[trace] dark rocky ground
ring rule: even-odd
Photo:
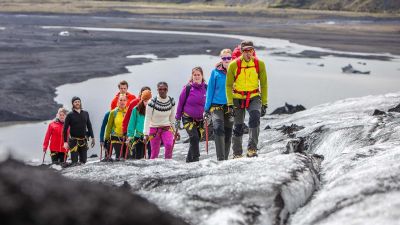
[[[0,33],[0,122],[11,121],[23,121],[44,120],[52,118],[58,106],[54,101],[56,87],[63,84],[83,81],[93,77],[110,76],[125,72],[124,66],[143,63],[149,59],[127,59],[126,55],[154,54],[160,57],[175,57],[179,55],[206,53],[207,48],[211,50],[208,54],[217,55],[219,50],[226,47],[233,47],[240,41],[231,39],[196,36],[179,36],[167,34],[158,35],[150,34],[72,31],[69,37],[58,36],[59,30],[43,30],[40,26],[82,26],[173,30],[212,32],[221,33],[238,34],[287,39],[298,43],[340,50],[363,52],[389,52],[395,54],[400,54],[400,33],[379,31],[370,33],[364,30],[341,30],[311,26],[321,20],[294,20],[280,15],[269,19],[267,14],[258,16],[243,14],[212,14],[196,15],[183,13],[179,15],[148,15],[111,12],[85,15],[49,14],[28,13],[30,14],[8,13],[0,14],[0,27],[5,27]],[[400,22],[395,19],[381,19],[359,18],[377,24],[391,24]],[[354,18],[344,18],[328,17],[345,24],[348,19],[353,22]],[[314,52],[313,55],[321,55]]]
[[[31,166],[10,159],[0,163],[0,215],[3,225],[18,225],[33,224],[48,225],[57,224],[61,225],[114,224],[124,224],[151,225],[155,224],[166,225],[182,225],[188,224],[168,213],[163,212],[155,205],[138,195],[130,193],[129,184],[119,187],[114,187],[94,182],[82,181],[69,179],[49,169]]]

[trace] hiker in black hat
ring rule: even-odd
[[[78,163],[78,155],[79,157],[79,162],[86,163],[87,159],[87,152],[88,148],[86,134],[87,129],[91,139],[91,147],[93,148],[95,144],[94,136],[88,112],[82,110],[81,101],[79,97],[72,97],[72,110],[68,114],[65,120],[63,129],[64,147],[71,152],[71,159],[72,163]],[[70,135],[68,138],[67,134],[68,128]]]

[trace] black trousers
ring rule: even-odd
[[[127,146],[125,144],[119,143],[113,143],[112,145],[112,149],[113,148],[116,155],[115,156],[116,159],[120,159],[120,155],[122,159],[123,158],[125,157],[125,154],[127,150]],[[117,137],[115,136],[111,136],[111,140],[118,141],[123,141],[122,138]],[[121,148],[123,148],[122,150],[122,154],[121,152]],[[123,147],[121,146],[124,145]]]
[[[136,159],[140,159],[144,158],[144,153],[145,155],[144,148],[144,143],[142,142],[143,138],[134,137],[134,141],[140,140],[139,141],[135,146],[133,150],[133,157]],[[147,157],[149,160],[151,153],[151,146],[149,141],[147,144],[147,146],[146,151],[148,155]]]
[[[189,140],[190,144],[188,152],[186,159],[186,162],[192,162],[199,161],[200,153],[199,148],[199,144],[201,135],[200,133],[200,129],[203,125],[202,121],[197,121],[195,123],[191,117],[183,117],[182,120],[183,123],[189,136]],[[186,126],[190,123],[193,123],[194,122],[194,123],[192,127],[190,126]]]
[[[50,153],[51,157],[52,163],[56,164],[64,162],[64,159],[65,153],[61,152],[51,151],[51,155]]]
[[[71,159],[72,163],[77,163],[79,158],[79,162],[84,163],[88,162],[87,161],[87,153],[88,147],[86,138],[85,140],[83,140],[69,139],[68,142],[70,149],[72,149],[76,146],[77,146],[77,150],[72,152],[71,150]]]

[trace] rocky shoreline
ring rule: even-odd
[[[314,29],[305,20],[303,26],[280,23],[259,23],[262,18],[239,17],[232,21],[231,17],[239,15],[206,15],[206,20],[188,20],[189,15],[182,13],[181,18],[167,16],[163,19],[163,15],[140,16],[133,14],[111,12],[85,15],[25,13],[0,13],[0,27],[5,28],[0,30],[0,68],[2,72],[0,76],[0,99],[2,103],[0,107],[0,122],[13,121],[33,121],[46,120],[52,118],[58,106],[54,101],[56,87],[63,84],[81,82],[91,78],[98,77],[111,76],[126,72],[125,66],[141,64],[150,60],[145,58],[127,59],[128,55],[154,54],[161,58],[175,57],[187,54],[206,54],[217,55],[222,46],[235,46],[239,40],[214,37],[194,36],[182,36],[178,38],[172,34],[155,35],[142,33],[131,34],[127,33],[108,32],[70,31],[68,38],[59,34],[60,30],[52,30],[42,29],[41,26],[76,26],[174,30],[225,33],[287,39],[298,43],[334,49],[361,52],[389,52],[393,54],[400,54],[399,34],[380,32],[367,35],[367,31],[351,31],[352,37],[350,41],[337,29]],[[247,26],[252,20],[254,25]],[[378,50],[377,45],[382,45]]]

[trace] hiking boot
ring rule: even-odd
[[[248,149],[246,156],[250,158],[253,157],[258,157],[257,151],[252,149]]]
[[[243,158],[243,155],[237,155],[233,154],[233,159],[236,159]]]

